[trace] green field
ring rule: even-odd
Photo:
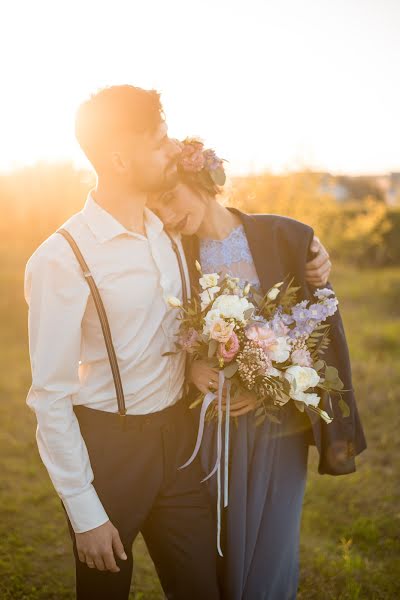
[[[354,381],[369,448],[358,459],[358,471],[342,478],[316,474],[315,448],[310,453],[309,476],[302,522],[300,600],[395,599],[400,597],[400,488],[399,477],[400,455],[399,414],[400,390],[400,269],[370,270],[360,271],[341,265],[331,277],[340,299],[353,361]],[[35,438],[35,418],[24,402],[30,383],[30,371],[27,346],[27,310],[22,292],[24,260],[3,250],[0,255],[0,317],[1,321],[0,422],[0,600],[45,599],[61,600],[74,598],[74,576],[70,540],[59,501],[38,455]],[[135,544],[136,568],[134,578],[136,593],[132,593],[132,599],[162,599],[161,591],[142,540]]]

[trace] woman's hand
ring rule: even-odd
[[[306,281],[315,287],[324,286],[328,281],[332,265],[328,252],[320,241],[318,237],[314,236],[310,246],[310,248],[313,252],[317,252],[317,254],[313,259],[306,263],[305,275]]]
[[[204,360],[194,360],[191,364],[189,375],[191,381],[204,395],[211,391],[217,394],[219,373],[218,369],[212,367]],[[249,391],[242,391],[235,399],[231,398],[230,413],[231,416],[240,416],[254,410],[258,406],[260,402],[255,394]],[[222,407],[225,412],[226,409],[226,387],[224,387],[222,402]],[[213,402],[217,403],[217,399]]]
[[[230,416],[240,416],[248,413],[249,412],[253,411],[260,405],[260,401],[254,393],[249,391],[243,391],[237,396],[235,400],[231,399],[230,412]],[[224,412],[226,410],[226,400],[224,397],[222,407]]]
[[[218,369],[212,367],[204,360],[194,360],[191,364],[189,375],[190,380],[203,394],[207,394],[210,391],[216,391],[218,388]]]

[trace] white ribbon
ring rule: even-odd
[[[217,549],[220,556],[223,556],[221,548],[221,516],[222,512],[221,507],[221,469],[222,447],[222,423],[223,419],[222,402],[223,389],[225,382],[225,376],[223,370],[219,370],[218,392],[218,396],[212,392],[207,393],[202,403],[200,414],[198,433],[194,450],[191,456],[186,463],[178,468],[182,469],[190,465],[196,457],[199,452],[204,432],[205,418],[207,410],[211,403],[218,397],[218,413],[217,436],[217,455],[215,464],[212,470],[201,482],[205,482],[217,472]],[[227,392],[226,403],[225,428],[224,463],[224,507],[228,507],[229,465],[229,447],[230,425],[230,398],[231,380],[226,381]]]

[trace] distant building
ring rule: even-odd
[[[400,206],[400,172],[392,172],[389,176],[389,185],[387,190],[385,199],[388,205],[393,206]]]

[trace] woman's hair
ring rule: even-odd
[[[76,116],[75,125],[75,133],[79,144],[89,160],[95,168],[100,165],[105,154],[110,147],[115,137],[122,133],[132,132],[138,134],[155,131],[163,120],[164,116],[159,93],[154,90],[146,90],[129,85],[122,85],[118,86],[111,86],[100,90],[79,106]]]

